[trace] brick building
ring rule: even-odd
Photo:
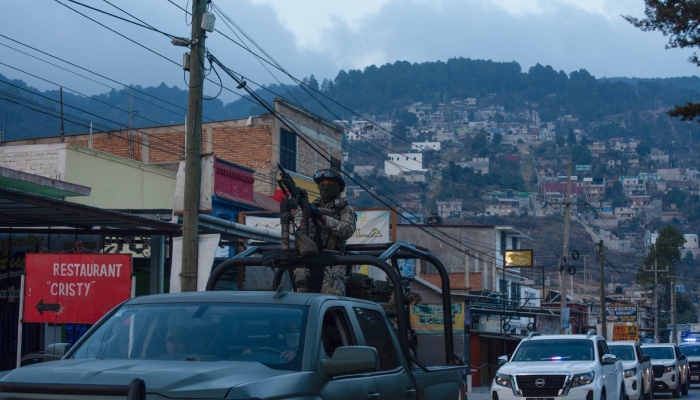
[[[280,99],[275,99],[274,108],[279,118],[270,113],[240,119],[203,123],[202,148],[205,153],[214,153],[216,158],[254,170],[255,192],[268,196],[275,195],[279,163],[301,181],[300,186],[310,189],[310,196],[315,197],[316,188],[310,178],[316,170],[332,166],[340,168],[342,159],[342,128]],[[65,143],[72,143],[174,171],[185,154],[185,125],[172,125],[134,129],[131,133],[127,128],[117,131],[71,135],[65,137]],[[61,137],[44,138],[4,142],[5,146],[60,143]]]

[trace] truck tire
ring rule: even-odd
[[[686,375],[685,383],[682,386],[682,387],[681,391],[682,395],[687,396],[689,391],[689,385],[690,385],[689,381],[689,377]]]
[[[680,388],[681,384],[679,379],[675,389],[672,390],[672,397],[675,398],[679,398],[680,396]]]

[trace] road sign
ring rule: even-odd
[[[625,341],[627,340],[638,341],[638,326],[631,326],[614,324],[613,329],[613,341]]]
[[[132,260],[130,254],[104,254],[82,253],[78,254],[34,253],[27,253],[25,263],[25,290],[23,322],[45,322],[58,324],[63,323],[93,324],[113,307],[130,297],[131,291]]]

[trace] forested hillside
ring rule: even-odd
[[[272,85],[256,89],[260,96],[268,101],[280,95],[329,119],[350,119],[354,113],[395,118],[409,105],[415,102],[436,103],[456,98],[490,97],[509,112],[521,108],[536,109],[543,120],[553,120],[564,114],[573,115],[582,122],[600,121],[607,117],[682,104],[697,97],[700,90],[700,78],[641,79],[629,78],[596,79],[583,69],[569,73],[538,64],[525,72],[517,62],[499,62],[454,58],[444,62],[411,63],[404,61],[357,70],[340,71],[335,79],[319,82],[312,76],[304,79],[306,87]],[[65,89],[63,95],[66,134],[88,132],[92,121],[94,131],[125,129],[129,122],[129,109],[134,110],[133,126],[140,127],[183,123],[187,98],[186,91],[161,84],[157,86],[114,89],[89,98]],[[60,131],[59,90],[40,92],[17,80],[9,80],[0,74],[0,127],[7,140],[57,135]],[[224,120],[260,114],[265,111],[248,97],[226,104],[218,99],[204,102],[204,120]],[[133,108],[129,105],[133,94]]]

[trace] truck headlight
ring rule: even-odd
[[[627,378],[636,376],[637,372],[637,368],[630,368],[632,369],[628,369],[624,370],[624,378]]]
[[[495,383],[500,386],[510,388],[512,388],[511,380],[509,375],[508,375],[497,373],[494,379]]]
[[[675,371],[675,366],[673,365],[668,365],[670,366],[665,366],[664,371],[664,373],[673,372]]]
[[[572,387],[584,386],[585,385],[592,383],[594,378],[594,372],[586,372],[588,373],[575,374],[572,380]]]

